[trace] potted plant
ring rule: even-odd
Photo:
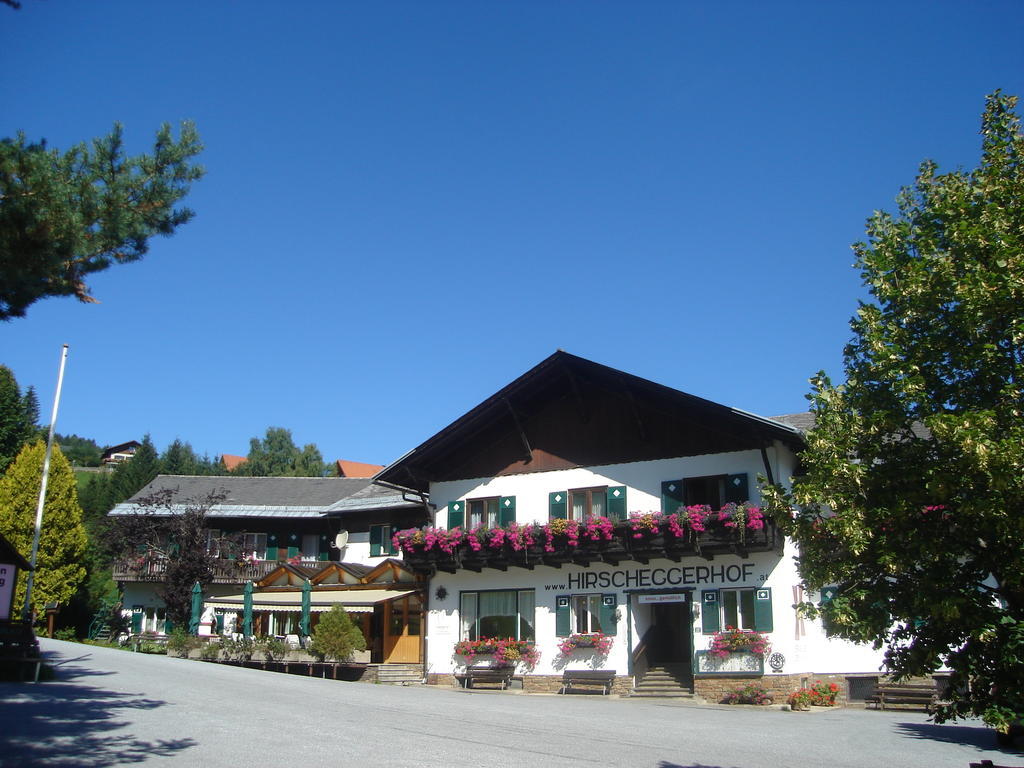
[[[820,681],[816,681],[810,688],[811,696],[811,705],[816,706],[834,706],[839,689],[837,683],[824,683]]]
[[[751,683],[736,690],[732,691],[725,696],[724,703],[731,704],[745,704],[768,705],[773,703],[773,699],[770,693],[762,686],[755,683]]]
[[[806,688],[802,688],[790,694],[788,698],[788,703],[793,711],[805,711],[809,710],[812,701],[813,695],[811,690]]]

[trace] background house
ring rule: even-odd
[[[231,597],[239,594],[248,580],[257,584],[257,602],[264,593],[295,592],[308,577],[320,591],[333,593],[318,602],[339,602],[345,606],[347,597],[366,615],[362,626],[381,661],[387,654],[419,657],[420,636],[396,651],[389,634],[407,635],[410,622],[415,629],[421,605],[416,597],[423,586],[393,558],[392,531],[422,523],[427,519],[422,499],[373,484],[367,478],[308,478],[188,476],[161,475],[126,502],[117,505],[110,513],[113,518],[142,513],[165,515],[182,513],[188,505],[220,493],[224,499],[210,506],[206,514],[208,547],[214,548],[223,536],[242,543],[240,552],[216,558],[213,581],[203,595],[218,613],[212,631],[232,625]],[[144,558],[123,558],[114,564],[114,577],[123,592],[123,606],[132,614],[133,632],[167,632],[164,606],[157,593],[166,562]],[[295,631],[295,606],[264,604],[260,630],[280,635]],[[170,505],[151,507],[145,502],[166,491],[173,495]],[[406,618],[410,612],[418,614],[411,622],[403,617],[400,627],[391,614],[400,612]],[[373,602],[365,602],[370,589],[376,590]],[[400,585],[399,592],[389,592],[391,585]],[[357,600],[351,593],[365,591]]]

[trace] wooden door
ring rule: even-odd
[[[421,659],[422,608],[418,596],[412,595],[392,601],[385,604],[384,629],[384,663],[419,663]]]

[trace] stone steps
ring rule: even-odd
[[[691,699],[695,698],[692,686],[692,678],[688,664],[665,664],[652,666],[635,685],[631,697],[650,698],[660,698]]]
[[[422,667],[417,664],[382,664],[377,669],[377,681],[381,684],[401,685],[418,684],[422,682],[423,678],[423,674]]]

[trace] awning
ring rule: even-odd
[[[348,613],[370,613],[376,604],[403,597],[417,592],[417,590],[332,590],[312,592],[311,613],[330,611],[335,604],[341,604]],[[288,591],[286,592],[258,592],[253,594],[253,611],[289,611],[300,612],[302,608],[302,591]],[[221,597],[209,598],[204,601],[204,606],[233,611],[243,611],[244,595],[230,595]]]

